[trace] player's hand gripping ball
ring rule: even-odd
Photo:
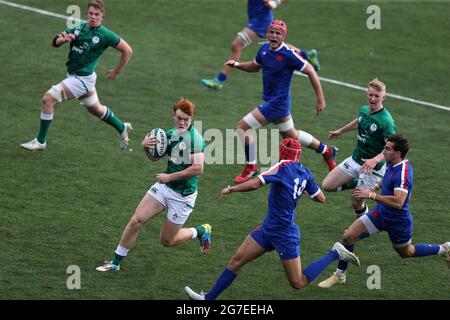
[[[168,145],[168,141],[167,136],[164,130],[160,128],[154,128],[150,133],[150,138],[156,137],[156,144],[152,147],[149,148],[148,151],[153,158],[159,158],[165,155]]]

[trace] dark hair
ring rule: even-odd
[[[404,159],[406,155],[409,150],[409,142],[406,137],[405,137],[401,134],[392,134],[387,137],[387,141],[391,142],[395,145],[393,147],[394,151],[399,151],[401,155],[401,158]]]

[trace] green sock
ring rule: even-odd
[[[124,257],[125,256],[121,256],[116,253],[115,254],[115,255],[112,260],[112,263],[117,266],[120,265],[121,261]]]
[[[42,144],[45,143],[48,130],[52,120],[45,120],[41,119],[40,122],[40,129],[37,137],[37,141]]]
[[[345,184],[341,186],[342,188],[342,190],[346,190],[353,189],[357,186],[358,182],[358,180],[357,179],[353,179],[352,181]]]
[[[104,121],[115,128],[118,132],[120,134],[122,134],[125,129],[125,126],[123,122],[107,107],[107,111],[106,114],[102,120]]]
[[[197,238],[200,238],[205,232],[206,231],[203,225],[195,227],[196,231],[197,229],[198,235],[197,233]]]

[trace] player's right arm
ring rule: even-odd
[[[241,184],[233,186],[229,186],[221,190],[219,197],[219,200],[222,200],[225,194],[228,194],[234,192],[244,192],[256,190],[262,187],[264,185],[263,184],[259,178],[255,178]]]
[[[262,66],[258,64],[253,61],[243,62],[238,62],[234,60],[229,60],[223,65],[228,66],[234,68],[235,68],[248,72],[256,72],[260,71]]]
[[[341,128],[337,130],[333,131],[329,131],[328,139],[332,140],[332,139],[336,138],[344,133],[355,130],[358,128],[358,119],[356,118]]]
[[[56,48],[67,42],[72,42],[77,37],[73,34],[70,34],[65,31],[64,31],[56,35],[52,40],[52,46]]]

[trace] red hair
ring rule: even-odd
[[[195,106],[189,99],[185,98],[182,98],[176,102],[173,108],[174,112],[174,113],[178,110],[180,110],[192,117],[195,111]]]

